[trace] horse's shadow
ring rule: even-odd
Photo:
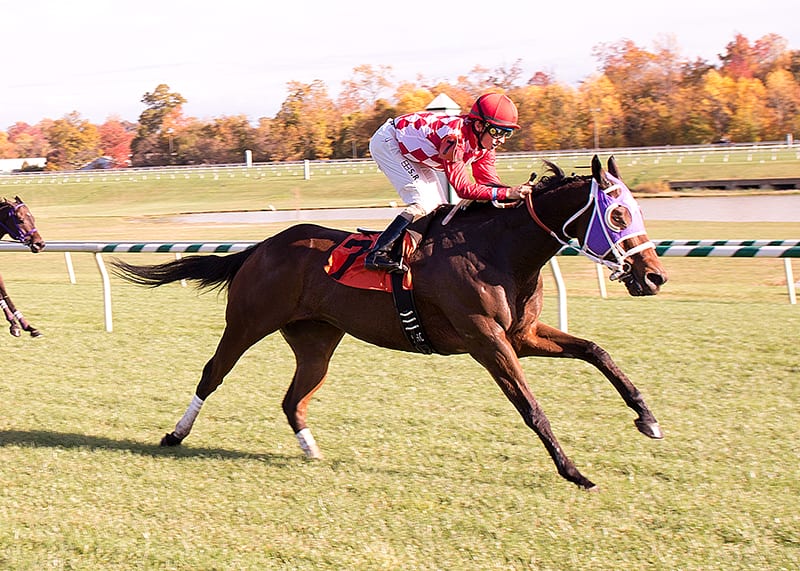
[[[15,445],[36,448],[54,448],[125,451],[142,456],[176,458],[246,459],[263,461],[273,465],[285,465],[292,462],[297,456],[256,453],[220,448],[178,446],[174,447],[164,447],[144,442],[126,439],[117,439],[83,434],[36,430],[31,431],[5,430],[0,432],[0,447]]]

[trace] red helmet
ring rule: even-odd
[[[512,129],[518,129],[521,127],[517,124],[518,116],[518,112],[514,103],[505,95],[498,93],[489,93],[480,96],[473,105],[468,115],[468,117],[486,122],[501,128]]]

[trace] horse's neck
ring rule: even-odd
[[[590,183],[581,179],[576,179],[571,182],[551,189],[534,198],[534,208],[538,217],[550,231],[554,232],[562,240],[580,237],[585,230],[591,210],[587,206],[589,199],[589,193]]]
[[[486,259],[494,260],[499,264],[507,264],[506,270],[520,276],[534,276],[545,263],[559,251],[561,244],[551,236],[540,230],[523,205],[517,208],[500,210],[485,206],[477,206],[476,211],[456,215],[443,229],[446,234],[443,238],[448,241],[448,249],[458,242],[464,252],[474,252]],[[430,229],[439,226],[437,221]]]

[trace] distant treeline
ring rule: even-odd
[[[717,63],[681,58],[675,45],[663,45],[649,52],[627,40],[595,47],[599,70],[575,87],[558,82],[549,73],[537,72],[531,77],[523,77],[519,60],[509,68],[488,69],[477,67],[453,81],[393,83],[391,66],[359,65],[334,99],[322,81],[287,83],[288,96],[274,117],[261,117],[255,122],[243,115],[222,116],[205,121],[183,115],[186,99],[162,83],[140,100],[146,106],[136,123],[112,117],[100,125],[93,124],[74,111],[57,120],[44,119],[35,125],[19,122],[0,132],[0,158],[47,157],[47,170],[79,169],[104,156],[103,166],[150,166],[231,163],[242,162],[248,149],[254,162],[367,157],[369,137],[386,118],[424,109],[440,92],[450,96],[465,113],[479,94],[488,91],[502,91],[518,104],[521,128],[502,148],[506,151],[521,151],[701,144],[715,142],[746,142],[775,141],[800,132],[800,50],[789,50],[785,39],[772,33],[752,42],[740,34],[727,44]]]

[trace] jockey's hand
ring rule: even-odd
[[[531,185],[525,184],[508,188],[507,193],[507,198],[510,200],[517,200],[523,198],[531,193]]]

